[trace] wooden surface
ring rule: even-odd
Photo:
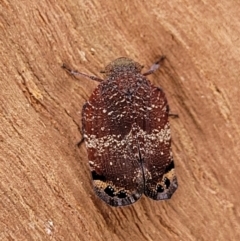
[[[2,0],[0,4],[0,117],[1,121],[0,134],[0,240],[79,240],[83,241],[108,240],[178,240],[240,240],[240,183],[239,179],[240,167],[240,127],[240,2],[224,0],[189,1],[166,0],[130,1],[30,1]],[[173,113],[178,113],[180,118],[171,120],[174,156],[179,184],[179,188],[170,201],[156,202],[143,197],[134,205],[122,208],[113,208],[108,206],[95,196],[92,188],[85,146],[77,148],[76,143],[82,138],[79,131],[81,108],[98,83],[82,78],[77,81],[60,68],[63,62],[83,72],[101,77],[100,70],[116,57],[127,56],[144,65],[146,70],[162,54],[167,56],[164,66],[148,79],[165,90]]]

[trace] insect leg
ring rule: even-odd
[[[75,77],[80,75],[81,76],[85,76],[83,77],[89,78],[95,81],[102,82],[103,80],[95,76],[91,76],[77,71],[75,70],[73,70],[66,66],[68,65],[64,64],[62,66],[63,70],[64,69],[70,74],[74,76],[75,76]]]
[[[164,60],[166,58],[163,54],[163,56],[161,56],[159,60],[154,63],[147,72],[143,73],[144,76],[150,75],[151,74],[157,70],[160,66],[160,65]]]

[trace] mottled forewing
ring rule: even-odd
[[[171,148],[171,142],[170,127],[168,119],[168,114],[169,110],[167,100],[163,91],[159,88],[150,85],[143,98],[145,105],[145,112],[142,123],[141,120],[138,125],[140,126],[140,134],[138,138],[140,145],[140,151],[143,168],[145,179],[145,188],[144,192],[146,196],[156,200],[169,199],[177,188],[177,180],[175,175],[173,158]]]
[[[131,117],[129,115],[131,106],[125,101],[125,97],[117,90],[118,86],[114,81],[110,82],[104,80],[96,89],[91,96],[88,102],[84,105],[82,113],[82,118],[84,137],[87,149],[89,162],[92,174],[94,189],[97,195],[104,201],[110,205],[115,206],[122,206],[134,203],[136,201],[140,198],[144,190],[143,177],[141,166],[139,162],[137,144],[133,141],[131,129]]]

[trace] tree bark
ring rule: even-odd
[[[134,240],[240,240],[240,198],[239,165],[240,144],[239,140],[240,98],[240,3],[236,1],[218,0],[195,1],[159,1],[155,0],[141,1],[42,1],[38,2],[30,1],[3,0],[0,4],[0,50],[1,54],[0,69],[0,204],[0,240],[7,240]],[[62,63],[66,63],[73,68],[85,73],[103,78],[99,72],[110,62],[116,58],[126,56],[144,65],[146,70],[164,53],[166,59],[161,69],[148,78],[156,85],[164,89],[172,112],[179,114],[179,118],[171,119],[172,145],[179,187],[170,200],[158,202],[143,197],[133,205],[122,208],[112,208],[100,200],[93,192],[85,144],[78,148],[76,144],[81,138],[81,108],[98,84],[88,79],[82,78],[74,79],[61,68]]]

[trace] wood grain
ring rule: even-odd
[[[0,4],[0,119],[0,240],[139,240],[240,240],[240,183],[238,179],[240,171],[240,130],[239,126],[240,114],[240,3],[236,1],[199,1],[195,0],[176,1],[157,0],[139,1],[53,1],[3,0]],[[164,66],[150,77],[151,81],[165,90],[173,113],[178,113],[180,118],[171,120],[174,156],[179,183],[179,187],[170,201],[156,202],[144,197],[134,205],[122,208],[109,207],[95,196],[92,188],[85,146],[77,147],[76,143],[81,139],[80,127],[80,114],[82,106],[97,85],[95,82],[82,78],[77,81],[60,68],[63,62],[83,72],[101,77],[99,71],[112,60],[121,56],[129,57],[141,63],[147,68],[162,54],[167,56]]]

